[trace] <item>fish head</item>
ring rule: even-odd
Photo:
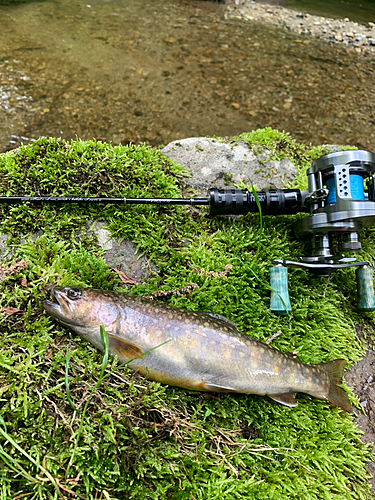
[[[48,290],[51,300],[43,300],[43,306],[47,313],[53,317],[60,323],[92,341],[89,337],[96,335],[102,324],[108,333],[113,332],[117,321],[119,312],[117,306],[110,293],[102,290],[88,289],[77,287],[60,287],[52,286]]]

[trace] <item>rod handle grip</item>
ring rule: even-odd
[[[358,309],[365,311],[370,312],[375,310],[374,290],[373,281],[373,272],[371,268],[367,267],[360,267],[356,269],[357,293],[357,303]]]
[[[276,266],[269,269],[270,274],[271,296],[270,309],[274,314],[281,315],[287,315],[291,310],[291,306],[289,297],[288,286],[288,271],[287,267],[280,266]]]

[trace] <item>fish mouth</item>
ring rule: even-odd
[[[73,321],[75,314],[72,305],[70,301],[66,295],[63,288],[51,286],[46,289],[47,292],[52,300],[47,300],[47,299],[42,302],[43,307],[46,311],[49,314],[55,318],[60,322],[69,325]]]

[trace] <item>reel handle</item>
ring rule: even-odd
[[[279,265],[269,269],[270,274],[271,296],[270,309],[274,314],[281,315],[287,315],[291,311],[291,307],[288,289],[288,271],[287,267]]]
[[[373,281],[373,272],[371,268],[366,266],[356,268],[357,294],[357,304],[358,308],[364,311],[370,312],[375,310],[374,290]]]

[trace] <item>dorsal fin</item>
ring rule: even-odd
[[[236,324],[227,318],[219,314],[207,312],[198,312],[198,314],[204,316],[214,319],[220,323],[224,326],[228,327],[228,328],[237,330],[237,328]]]
[[[109,352],[119,357],[119,359],[129,360],[137,357],[142,355],[143,353],[142,349],[138,346],[126,340],[111,334],[107,333],[109,346]]]
[[[267,396],[279,403],[290,407],[296,407],[298,404],[296,400],[295,399],[296,393],[281,393],[277,394],[267,394]]]

